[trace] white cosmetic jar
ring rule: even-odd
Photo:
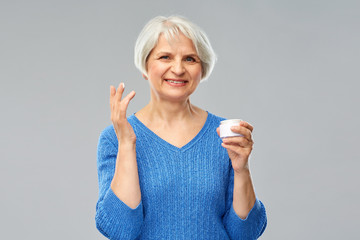
[[[242,135],[231,131],[231,127],[234,126],[239,126],[239,123],[243,120],[239,119],[231,119],[227,120],[224,120],[220,122],[220,138],[224,138],[238,136],[244,136]]]

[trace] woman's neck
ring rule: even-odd
[[[174,123],[181,121],[185,121],[193,119],[198,117],[202,115],[205,111],[191,104],[189,98],[185,101],[180,102],[168,101],[159,101],[152,99],[145,107],[135,114],[146,126],[146,122],[152,122],[156,119],[158,121],[165,122],[169,124]]]

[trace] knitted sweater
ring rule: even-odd
[[[136,144],[136,153],[142,201],[135,209],[129,207],[118,198],[110,188],[110,184],[114,175],[118,146],[118,142],[113,126],[107,127],[100,135],[98,146],[98,160],[99,197],[96,207],[96,226],[103,235],[110,239],[194,239],[198,240],[225,239],[257,239],[265,229],[267,221],[264,205],[257,199],[246,219],[239,218],[232,206],[234,177],[231,162],[225,148],[221,147],[221,140],[215,131],[223,119],[208,112],[207,119],[202,129],[191,141],[181,148],[176,147],[162,139],[149,129],[133,115],[127,118],[132,126],[137,137]]]

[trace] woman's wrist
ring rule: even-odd
[[[136,142],[131,141],[127,140],[122,140],[118,139],[119,146],[118,148],[119,152],[121,150],[135,150],[136,148]]]
[[[234,168],[234,177],[246,177],[250,176],[250,171],[249,166],[247,163],[245,166],[240,169],[235,170]]]

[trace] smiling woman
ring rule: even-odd
[[[148,80],[151,87],[151,99],[160,101],[159,98],[179,100],[181,99],[185,100],[194,92],[200,82],[202,75],[202,68],[200,59],[197,54],[195,47],[191,40],[182,34],[172,38],[170,42],[161,33],[157,44],[149,56],[147,62],[147,77],[144,73],[144,78]]]
[[[219,125],[224,118],[214,115],[190,103],[190,97],[201,81],[209,76],[215,63],[215,55],[208,39],[201,29],[186,19],[178,16],[167,17],[156,17],[148,23],[140,34],[135,46],[135,64],[149,84],[151,93],[149,103],[133,115],[126,117],[126,111],[130,101],[135,95],[134,90],[124,97],[124,83],[117,88],[110,86],[110,101],[112,126],[107,127],[101,134],[98,145],[99,198],[96,207],[96,224],[99,231],[105,236],[111,239],[257,239],[266,228],[267,220],[264,205],[256,197],[252,183],[248,162],[253,145],[252,134],[253,126],[242,121],[230,129],[239,135],[221,140],[219,136]]]
[[[148,58],[151,52],[158,43],[160,36],[164,36],[167,41],[176,39],[179,35],[183,35],[187,38],[190,39],[195,50],[194,56],[198,57],[201,62],[203,74],[202,77],[203,80],[207,79],[211,73],[216,60],[216,56],[206,35],[199,27],[182,17],[175,16],[169,17],[158,16],[147,23],[141,33],[140,33],[135,45],[135,65],[142,73],[147,74],[147,70],[146,66]]]

